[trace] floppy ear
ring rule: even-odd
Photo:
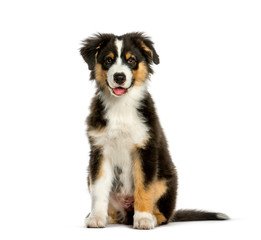
[[[144,39],[141,43],[142,48],[146,51],[146,53],[150,55],[149,58],[153,60],[154,64],[156,64],[156,65],[160,63],[159,57],[156,51],[153,46],[153,42],[149,39]]]
[[[159,64],[159,57],[155,49],[154,48],[153,44],[154,44],[150,39],[149,37],[145,36],[145,34],[144,33],[136,32],[138,33],[134,33],[134,38],[136,39],[137,43],[142,51],[143,53],[143,54],[148,62],[149,63],[151,64],[153,60],[154,64]]]
[[[80,50],[81,55],[88,65],[89,70],[94,70],[96,59],[96,55],[101,48],[106,45],[106,43],[114,36],[111,34],[102,34],[98,33],[92,37],[86,39],[82,42],[83,46]]]

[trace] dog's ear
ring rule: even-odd
[[[81,55],[88,65],[89,70],[94,70],[95,65],[96,61],[96,57],[98,53],[111,39],[115,35],[111,34],[103,34],[97,33],[99,34],[96,34],[92,37],[86,39],[82,42],[83,46],[80,50]]]
[[[145,36],[145,34],[141,32],[137,32],[132,34],[133,39],[139,47],[141,50],[147,61],[151,64],[152,62],[155,64],[159,64],[160,60],[159,61],[159,57],[153,45],[154,44],[149,37]]]

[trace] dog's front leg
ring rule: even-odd
[[[152,229],[155,227],[157,222],[155,216],[153,215],[154,199],[154,182],[156,175],[156,165],[155,154],[152,150],[136,149],[134,156],[134,188],[135,186],[134,194],[134,220],[133,227],[139,229]]]
[[[96,228],[105,227],[107,222],[108,210],[109,196],[111,188],[112,178],[112,173],[111,166],[109,161],[100,156],[101,158],[91,159],[89,168],[91,179],[90,190],[92,205],[91,213],[86,217],[85,221],[86,227],[91,227]],[[96,162],[99,161],[99,164]]]

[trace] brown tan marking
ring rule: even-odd
[[[118,223],[117,218],[117,213],[114,207],[110,204],[109,203],[108,212],[108,217],[109,215],[108,222],[109,224],[113,224]]]
[[[166,180],[158,180],[154,183],[155,195],[154,193],[154,198],[155,202],[159,200],[166,192],[167,188],[166,184]]]
[[[149,134],[147,134],[146,138],[139,144],[134,144],[131,150],[131,153],[134,157],[136,153],[136,151],[138,148],[143,149],[144,149],[147,143],[150,138]]]
[[[110,52],[107,57],[109,57],[113,59],[114,59],[114,53],[112,52]]]
[[[102,65],[97,63],[95,66],[95,74],[96,80],[103,88],[108,94],[109,92],[109,91],[108,87],[106,83],[107,75],[107,70],[103,70],[102,67]]]
[[[128,60],[131,56],[132,58],[132,54],[129,52],[127,52],[125,56],[126,56],[126,60]]]
[[[97,50],[100,49],[100,48],[103,43],[103,42],[104,41],[100,42],[98,46],[96,48]]]
[[[164,215],[160,212],[156,204],[159,199],[166,193],[167,189],[166,180],[156,180],[152,183],[149,185],[145,187],[144,184],[144,174],[142,170],[141,164],[141,160],[137,151],[134,150],[133,154],[134,158],[134,163],[133,167],[134,173],[134,183],[135,187],[134,194],[134,207],[135,211],[153,213],[155,216],[157,220],[157,224],[159,225],[167,221],[167,220]],[[136,147],[138,146],[133,146]]]
[[[155,216],[157,220],[157,225],[161,225],[163,223],[167,221],[167,220],[163,214],[161,213],[157,207],[158,206],[154,206],[153,213]]]
[[[135,79],[134,86],[141,86],[146,80],[148,76],[148,71],[146,66],[144,62],[140,62],[138,65],[138,69],[136,70],[132,70],[133,78]]]
[[[155,203],[165,194],[167,190],[166,181],[167,180],[157,180],[154,184],[155,193],[154,195],[154,199]],[[157,220],[157,225],[159,225],[167,221],[167,220],[164,215],[160,212],[156,204],[154,206],[153,213],[155,216]]]
[[[141,163],[141,161],[138,153],[136,152],[135,151],[133,168],[134,170],[134,183],[135,187],[134,194],[134,207],[135,211],[152,213],[153,209],[154,190],[153,185],[150,185],[146,187],[144,185],[144,174],[142,170]]]
[[[96,140],[99,136],[105,132],[105,128],[103,127],[99,128],[98,128],[90,130],[90,128],[87,132],[87,135],[89,139],[90,142],[97,147],[101,149],[102,147],[102,145],[100,145],[96,144]]]
[[[104,162],[105,160],[103,156],[100,161],[99,169],[96,177],[94,180],[95,181],[103,176],[104,172],[103,168]],[[90,165],[88,168],[88,186],[89,192],[93,184],[92,175],[91,176]]]
[[[142,41],[141,40],[141,45],[144,50],[151,53],[151,57],[153,57],[153,53],[151,49]]]
[[[88,130],[88,133],[87,131],[88,136],[93,137],[96,135],[100,135],[100,134],[104,133],[105,129],[103,126],[102,128],[92,129],[93,130]]]
[[[104,158],[103,156],[100,161],[99,170],[97,176],[95,180],[96,180],[102,177],[104,173],[103,167],[105,159]]]

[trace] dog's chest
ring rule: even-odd
[[[138,110],[139,102],[129,98],[119,101],[111,102],[107,103],[105,112],[104,117],[107,123],[105,128],[100,131],[93,131],[88,133],[95,139],[94,145],[101,146],[106,149],[111,153],[116,152],[119,154],[114,154],[113,161],[117,161],[118,156],[120,157],[122,151],[124,152],[133,148],[134,144],[140,146],[148,139],[148,127],[145,122]]]
[[[134,146],[141,146],[147,140],[148,136],[148,128],[144,121],[138,112],[137,108],[132,105],[115,104],[110,106],[107,110],[105,116],[107,124],[104,130],[94,135],[94,144],[102,147],[105,160],[110,162],[112,172],[114,176],[112,186],[112,191],[118,194],[122,194],[131,195],[133,192],[133,185],[132,162],[131,152],[133,151]]]

